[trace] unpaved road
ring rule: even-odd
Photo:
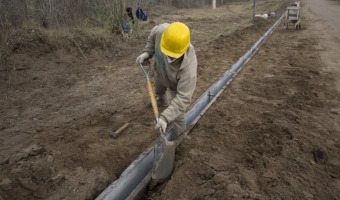
[[[322,0],[310,0],[305,2],[305,6],[304,11],[307,16],[315,22],[309,27],[322,42],[320,42],[320,49],[323,49],[325,51],[320,51],[320,56],[321,54],[323,60],[326,64],[327,68],[340,76],[340,69],[339,65],[340,61],[339,54],[340,56],[340,19],[340,1]],[[338,91],[340,91],[340,77],[336,81]]]
[[[312,18],[320,20],[316,23],[321,22],[325,24],[327,28],[326,31],[329,32],[339,39],[340,35],[340,11],[339,13],[340,8],[339,1],[325,0],[309,0],[304,2],[304,10],[308,16],[312,17]]]

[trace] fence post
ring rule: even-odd
[[[256,0],[253,0],[253,19],[255,19],[256,11]]]

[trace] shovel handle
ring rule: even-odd
[[[159,113],[156,101],[154,92],[152,86],[151,81],[149,80],[147,80],[147,85],[148,89],[151,102],[155,118],[156,118],[156,121],[159,117]]]

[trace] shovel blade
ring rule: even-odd
[[[168,141],[165,137],[160,137],[160,139],[156,144],[154,149],[154,153],[155,157],[152,172],[152,179],[155,180],[161,180],[166,179],[170,177],[173,171],[174,165],[176,142],[172,141]]]

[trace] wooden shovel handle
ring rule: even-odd
[[[150,80],[147,80],[147,85],[150,98],[154,114],[156,119],[160,118],[159,117],[159,113],[156,100],[155,97],[154,91],[153,90],[152,85]]]

